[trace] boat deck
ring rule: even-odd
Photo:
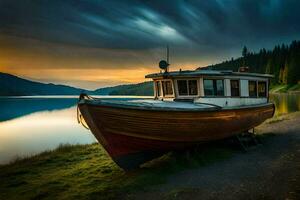
[[[123,108],[135,109],[156,110],[165,110],[186,111],[197,111],[204,110],[204,111],[213,110],[228,109],[230,108],[223,108],[216,105],[210,104],[200,103],[188,102],[166,101],[157,100],[149,99],[126,99],[122,100],[108,99],[83,99],[78,103],[86,103],[90,105],[101,106],[105,106]],[[235,108],[236,109],[244,107],[259,107],[264,105],[266,104],[259,104],[261,105],[241,106]],[[235,109],[232,106],[230,109]]]

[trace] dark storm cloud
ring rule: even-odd
[[[0,30],[2,34],[33,38],[44,41],[77,45],[90,47],[109,48],[142,49],[160,47],[167,43],[182,49],[187,47],[204,52],[220,52],[236,48],[244,44],[249,44],[255,47],[264,43],[288,41],[300,36],[300,17],[299,13],[300,1],[294,0],[243,0],[187,1],[174,0],[166,1],[136,1],[122,0],[98,1],[94,0],[88,1],[73,1],[67,0],[63,1],[47,0],[25,0],[21,1],[13,0],[0,0]]]

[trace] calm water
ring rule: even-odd
[[[55,148],[61,144],[85,144],[92,143],[96,141],[93,135],[87,130],[77,123],[76,114],[76,110],[77,96],[69,96],[61,97],[49,96],[47,97],[33,97],[11,98],[0,98],[0,164],[4,164],[17,157],[32,155],[46,150],[50,150]],[[276,115],[283,114],[300,110],[300,94],[282,94],[278,95],[272,95],[271,99],[276,105]],[[129,99],[134,97],[125,97]]]

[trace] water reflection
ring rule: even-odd
[[[278,115],[285,114],[297,111],[300,111],[300,94],[298,93],[294,93],[296,94],[274,94],[270,95],[270,101],[274,102],[276,107],[275,114],[276,115]]]
[[[0,98],[0,122],[3,121],[9,120],[36,112],[41,111],[49,111],[61,109],[68,108],[75,105],[77,103],[77,99],[73,98],[74,99],[68,98]]]
[[[76,122],[76,107],[71,107],[63,110],[47,111],[35,113],[22,117],[0,123],[0,163],[5,163],[17,156],[25,156],[35,154],[39,152],[56,148],[60,144],[88,144],[96,141],[93,135],[89,131],[85,129]]]
[[[46,150],[50,150],[55,148],[62,144],[87,144],[96,142],[96,140],[89,130],[87,130],[77,123],[77,114],[76,105],[78,98],[77,96],[69,96],[63,97],[59,96],[50,96],[48,97],[32,97],[10,98],[0,98],[0,164],[7,163],[15,157],[19,156],[21,157],[36,154]],[[101,96],[101,98],[108,98],[115,99],[121,97],[105,97]],[[124,97],[128,99],[142,97]]]

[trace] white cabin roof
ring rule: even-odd
[[[274,77],[272,76],[274,75],[266,74],[253,73],[245,72],[234,72],[231,70],[212,70],[204,69],[202,70],[186,70],[167,72],[155,73],[146,75],[145,78],[154,78],[152,79],[161,78],[174,78],[179,77],[177,78],[184,77],[191,77],[210,76],[229,76],[227,75],[234,76],[240,76],[238,77],[244,76],[270,78]]]

